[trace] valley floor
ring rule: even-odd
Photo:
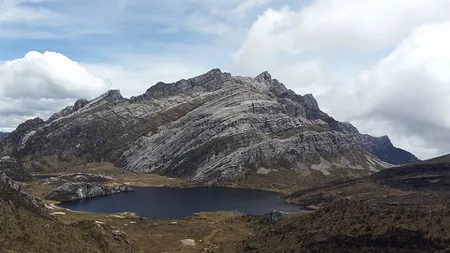
[[[190,218],[171,220],[156,220],[139,217],[131,213],[108,214],[81,212],[77,212],[58,207],[54,201],[44,200],[52,215],[67,225],[89,220],[110,227],[115,227],[125,232],[128,240],[137,252],[148,253],[159,252],[235,252],[236,245],[254,233],[250,224],[241,220],[242,214],[234,212],[224,212],[202,213]],[[149,174],[140,174],[122,171],[109,164],[90,164],[84,170],[76,172],[94,173],[111,176],[117,179],[113,184],[125,184],[140,187],[187,187],[191,186],[186,179],[171,178]],[[44,195],[54,187],[47,185],[43,185],[36,180],[28,184],[28,191],[34,196],[44,199]],[[64,173],[52,173],[46,175],[61,175]],[[39,174],[41,178],[46,174]]]
[[[70,224],[85,220],[93,220],[97,223],[118,228],[125,233],[128,240],[137,252],[149,253],[172,252],[235,252],[235,244],[240,243],[245,238],[251,235],[253,230],[247,223],[237,222],[241,216],[239,213],[227,212],[202,213],[190,218],[175,220],[155,220],[138,217],[131,213],[105,214],[74,212],[64,209],[55,208],[51,211],[59,220],[66,224]]]
[[[450,162],[437,164],[414,164],[404,167],[386,170],[372,176],[346,180],[335,181],[319,186],[298,191],[290,195],[289,201],[300,205],[315,207],[317,211],[293,214],[279,222],[274,223],[261,216],[244,216],[238,213],[226,212],[202,213],[190,218],[175,220],[156,220],[141,218],[129,213],[121,214],[99,214],[75,212],[55,207],[53,202],[44,202],[52,209],[53,215],[66,224],[71,224],[86,220],[93,220],[98,223],[118,228],[126,233],[127,239],[137,252],[311,252],[450,252],[450,187]],[[187,180],[122,172],[108,166],[101,167],[97,166],[88,167],[88,172],[93,172],[107,174],[118,178],[118,183],[128,183],[139,186],[167,186],[182,187],[189,186]],[[42,197],[46,191],[45,187],[35,182],[30,184],[29,189],[35,196]]]

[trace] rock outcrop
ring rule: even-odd
[[[319,105],[312,95],[299,96],[265,72],[255,78],[234,76],[216,68],[200,76],[172,83],[160,82],[150,88],[142,95],[128,99],[122,97],[119,91],[110,91],[91,101],[82,100],[54,115],[47,121],[36,119],[26,122],[1,141],[0,150],[21,159],[38,160],[44,157],[55,157],[61,161],[107,161],[116,163],[128,170],[191,178],[196,182],[208,184],[231,180],[247,170],[287,170],[299,172],[318,171],[325,175],[332,175],[343,169],[348,171],[350,176],[356,173],[370,173],[390,165],[385,162],[397,162],[391,157],[392,148],[383,148],[392,145],[384,140],[360,134],[351,124],[339,122],[320,110]],[[400,162],[408,161],[408,157],[404,155]]]
[[[45,195],[45,198],[49,200],[60,201],[60,202],[76,200],[96,197],[101,196],[105,196],[122,192],[126,192],[135,191],[132,187],[124,185],[118,186],[106,186],[102,184],[98,183],[78,182],[67,182],[55,188]]]
[[[42,216],[46,216],[48,214],[47,210],[42,202],[37,198],[32,196],[25,191],[27,185],[15,181],[9,177],[4,173],[0,172],[0,202],[4,201],[13,204],[17,208],[23,208],[34,213]]]
[[[280,211],[275,210],[269,213],[264,215],[264,218],[268,220],[267,221],[274,223],[278,222],[288,217],[290,215],[286,212]]]
[[[97,174],[85,173],[70,173],[72,174],[67,174],[55,177],[52,177],[41,180],[41,183],[45,185],[59,185],[70,182],[78,182],[99,183],[103,183],[111,181],[115,181],[116,179],[111,177]]]
[[[0,158],[0,173],[3,173],[14,180],[19,181],[25,181],[30,179],[31,177],[25,170],[21,163],[19,162],[15,159],[9,156],[5,156]]]

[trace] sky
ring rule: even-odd
[[[322,110],[341,121],[349,121],[362,132],[377,136],[388,135],[396,146],[409,150],[422,159],[450,153],[450,8],[450,0],[179,0],[162,1],[150,0],[0,0],[0,131],[10,131],[27,119],[36,117],[47,118],[53,113],[81,98],[91,99],[110,89],[120,89],[124,96],[140,95],[158,81],[171,82],[201,74],[213,68],[219,68],[234,75],[254,76],[266,70],[274,77],[299,94],[312,93],[317,99]]]

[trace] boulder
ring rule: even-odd
[[[274,210],[274,211],[271,212],[265,215],[265,218],[270,222],[276,223],[277,222],[281,221],[283,219],[288,217],[288,213],[286,212]]]

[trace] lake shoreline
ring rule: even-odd
[[[105,213],[120,213],[127,212],[136,213],[140,216],[155,219],[176,219],[192,217],[197,213],[206,212],[211,212],[230,211],[245,214],[260,215],[268,213],[274,210],[289,212],[296,212],[304,210],[302,206],[290,204],[283,198],[283,194],[269,191],[238,188],[208,186],[210,187],[192,187],[188,188],[180,187],[136,187],[134,192],[119,193],[111,195],[63,202],[58,204],[57,206],[70,209],[76,211],[83,211]]]
[[[247,221],[245,213],[222,211],[208,212],[200,212],[188,217],[177,219],[149,219],[134,213],[127,212],[111,213],[104,213],[77,211],[59,206],[59,202],[43,200],[47,207],[54,218],[68,225],[78,222],[87,221],[92,221],[101,226],[113,227],[124,231],[131,245],[136,248],[137,252],[146,252],[146,249],[151,248],[158,252],[168,251],[173,252],[184,252],[189,249],[200,252],[206,249],[233,252],[236,244],[255,233],[253,225]],[[95,165],[86,170],[55,173],[35,174],[35,176],[58,176],[78,172],[99,174],[113,177],[117,180],[106,184],[125,184],[135,187],[166,187],[183,189],[205,187],[206,185],[194,184],[187,178],[171,178],[158,175],[137,173],[126,171],[111,165],[101,167]],[[45,194],[53,187],[40,184],[36,179],[28,183],[28,189],[31,194],[39,198],[44,199]],[[206,186],[210,188],[217,188],[246,189],[271,192],[272,193],[287,194],[291,192],[261,187],[252,187],[226,184],[222,185]],[[304,215],[311,211],[300,210],[290,215]],[[187,246],[182,243],[187,240],[192,240],[194,246]],[[185,235],[188,230],[190,235]],[[286,199],[282,200],[287,203]]]

